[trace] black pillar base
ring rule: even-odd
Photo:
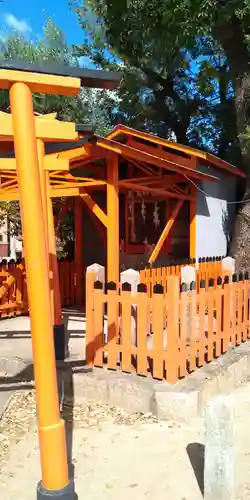
[[[64,324],[60,324],[62,325],[54,325],[54,337],[55,355],[56,361],[64,361],[65,357],[65,328]]]
[[[37,486],[37,500],[76,500],[77,498],[76,494],[75,493],[74,483],[73,481],[69,483],[69,485],[62,489],[58,490],[49,490],[45,488],[42,486],[42,482],[40,481]]]

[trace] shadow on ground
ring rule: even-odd
[[[75,361],[71,361],[61,362],[57,364],[57,374],[59,398],[60,405],[61,417],[65,420],[65,424],[67,448],[67,455],[70,479],[74,479],[75,472],[73,462],[72,464],[73,442],[74,418],[74,402],[75,404],[74,390],[73,373],[79,373],[89,370],[84,368],[85,364],[85,360],[79,360]],[[0,377],[0,392],[10,392],[22,390],[30,390],[34,388],[34,366],[30,363],[25,366],[21,371],[12,376]],[[77,494],[74,500],[78,499]]]
[[[204,496],[204,474],[205,452],[205,448],[203,444],[199,443],[191,443],[187,446],[186,450],[196,478],[198,484],[202,495]]]

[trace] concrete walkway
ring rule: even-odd
[[[17,357],[28,360],[32,360],[32,351],[30,331],[30,322],[29,317],[22,316],[0,320],[0,357]],[[84,314],[72,309],[64,309],[64,321],[68,331],[70,338],[69,348],[72,359],[84,359],[85,353],[85,318]]]
[[[32,377],[26,384],[14,383],[9,380],[6,384],[6,377],[13,377],[23,370],[32,365],[32,346],[30,330],[30,322],[29,317],[20,316],[8,319],[0,320],[0,417],[4,409],[10,396],[17,389],[28,389],[33,387]],[[85,358],[85,319],[84,314],[72,309],[64,309],[64,321],[67,328],[69,339],[69,360],[83,361]]]
[[[201,418],[185,423],[166,422],[162,423],[143,421],[142,415],[132,421],[123,412],[116,409],[108,409],[102,405],[90,405],[85,403],[74,412],[73,459],[76,487],[79,500],[99,500],[113,500],[118,499],[125,500],[129,497],[141,500],[202,500],[203,481],[204,439],[203,419]],[[36,485],[40,477],[38,440],[33,416],[33,424],[31,428],[27,427],[20,441],[12,446],[4,462],[0,461],[1,498],[8,500],[35,500]],[[235,408],[236,487],[234,500],[250,500],[250,435],[249,430],[250,388],[249,384],[232,392],[232,403]],[[22,421],[27,413],[34,415],[35,402],[30,400],[30,407],[25,406],[24,413],[20,415]]]

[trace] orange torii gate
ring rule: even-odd
[[[56,159],[45,155],[44,144],[47,140],[62,141],[76,140],[78,136],[74,124],[58,122],[53,115],[34,117],[32,93],[37,92],[74,96],[79,92],[81,84],[92,87],[113,88],[119,84],[118,75],[95,71],[75,69],[70,77],[70,68],[56,68],[53,75],[50,68],[36,68],[26,63],[16,64],[2,61],[0,68],[0,88],[9,90],[11,114],[0,113],[0,151],[9,151],[14,144],[15,158],[5,158],[1,160],[1,186],[3,194],[1,198],[9,201],[19,199],[20,205],[26,266],[36,391],[38,428],[39,434],[42,481],[38,484],[37,493],[38,500],[49,498],[54,499],[71,500],[75,499],[74,484],[69,478],[64,421],[60,418],[54,345],[53,324],[60,329],[62,323],[58,284],[53,216],[50,197],[63,195],[63,189],[51,189],[49,185],[49,174],[51,170],[67,171],[69,167],[66,159]],[[50,261],[53,272],[53,301],[50,292]]]

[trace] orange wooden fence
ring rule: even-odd
[[[194,267],[196,270],[196,281],[198,285],[201,280],[205,280],[207,288],[209,279],[212,278],[216,280],[218,277],[223,275],[222,268],[222,257],[212,257],[208,258],[199,259],[197,263],[195,259],[190,259],[189,263],[182,264],[158,267],[149,267],[145,269],[140,271],[140,281],[147,285],[148,294],[152,295],[154,284],[161,284],[165,288],[167,280],[169,276],[178,276],[181,280],[181,272],[182,268],[188,265]]]
[[[7,265],[0,265],[0,318],[8,317],[14,315],[19,315],[23,313],[27,312],[28,308],[27,291],[26,284],[26,278],[24,266],[22,264],[14,265],[10,264],[7,268]]]
[[[107,368],[130,373],[134,371],[139,375],[147,376],[151,374],[155,379],[165,379],[172,384],[182,377],[225,353],[230,345],[236,346],[250,338],[250,283],[248,274],[237,276],[218,278],[216,282],[211,278],[207,289],[205,279],[200,282],[198,294],[194,282],[189,292],[184,284],[180,290],[180,280],[178,276],[168,276],[167,281],[167,294],[161,284],[155,284],[152,295],[148,295],[145,283],[139,283],[137,295],[131,295],[131,286],[127,283],[123,284],[120,293],[114,282],[106,284],[106,294],[100,281],[95,282],[95,273],[86,273],[86,339],[87,345],[86,356],[87,364],[102,367],[107,363]]]
[[[75,264],[74,262],[64,261],[59,261],[58,264],[59,270],[60,292],[61,296],[62,306],[71,306],[75,305],[76,293],[76,283]]]
[[[0,318],[5,318],[28,313],[28,303],[26,277],[25,268],[23,264],[11,264],[7,265],[4,261],[4,264],[0,264]],[[59,261],[59,270],[60,288],[62,304],[64,306],[71,306],[75,304],[76,290],[76,284],[75,267],[74,262]]]

